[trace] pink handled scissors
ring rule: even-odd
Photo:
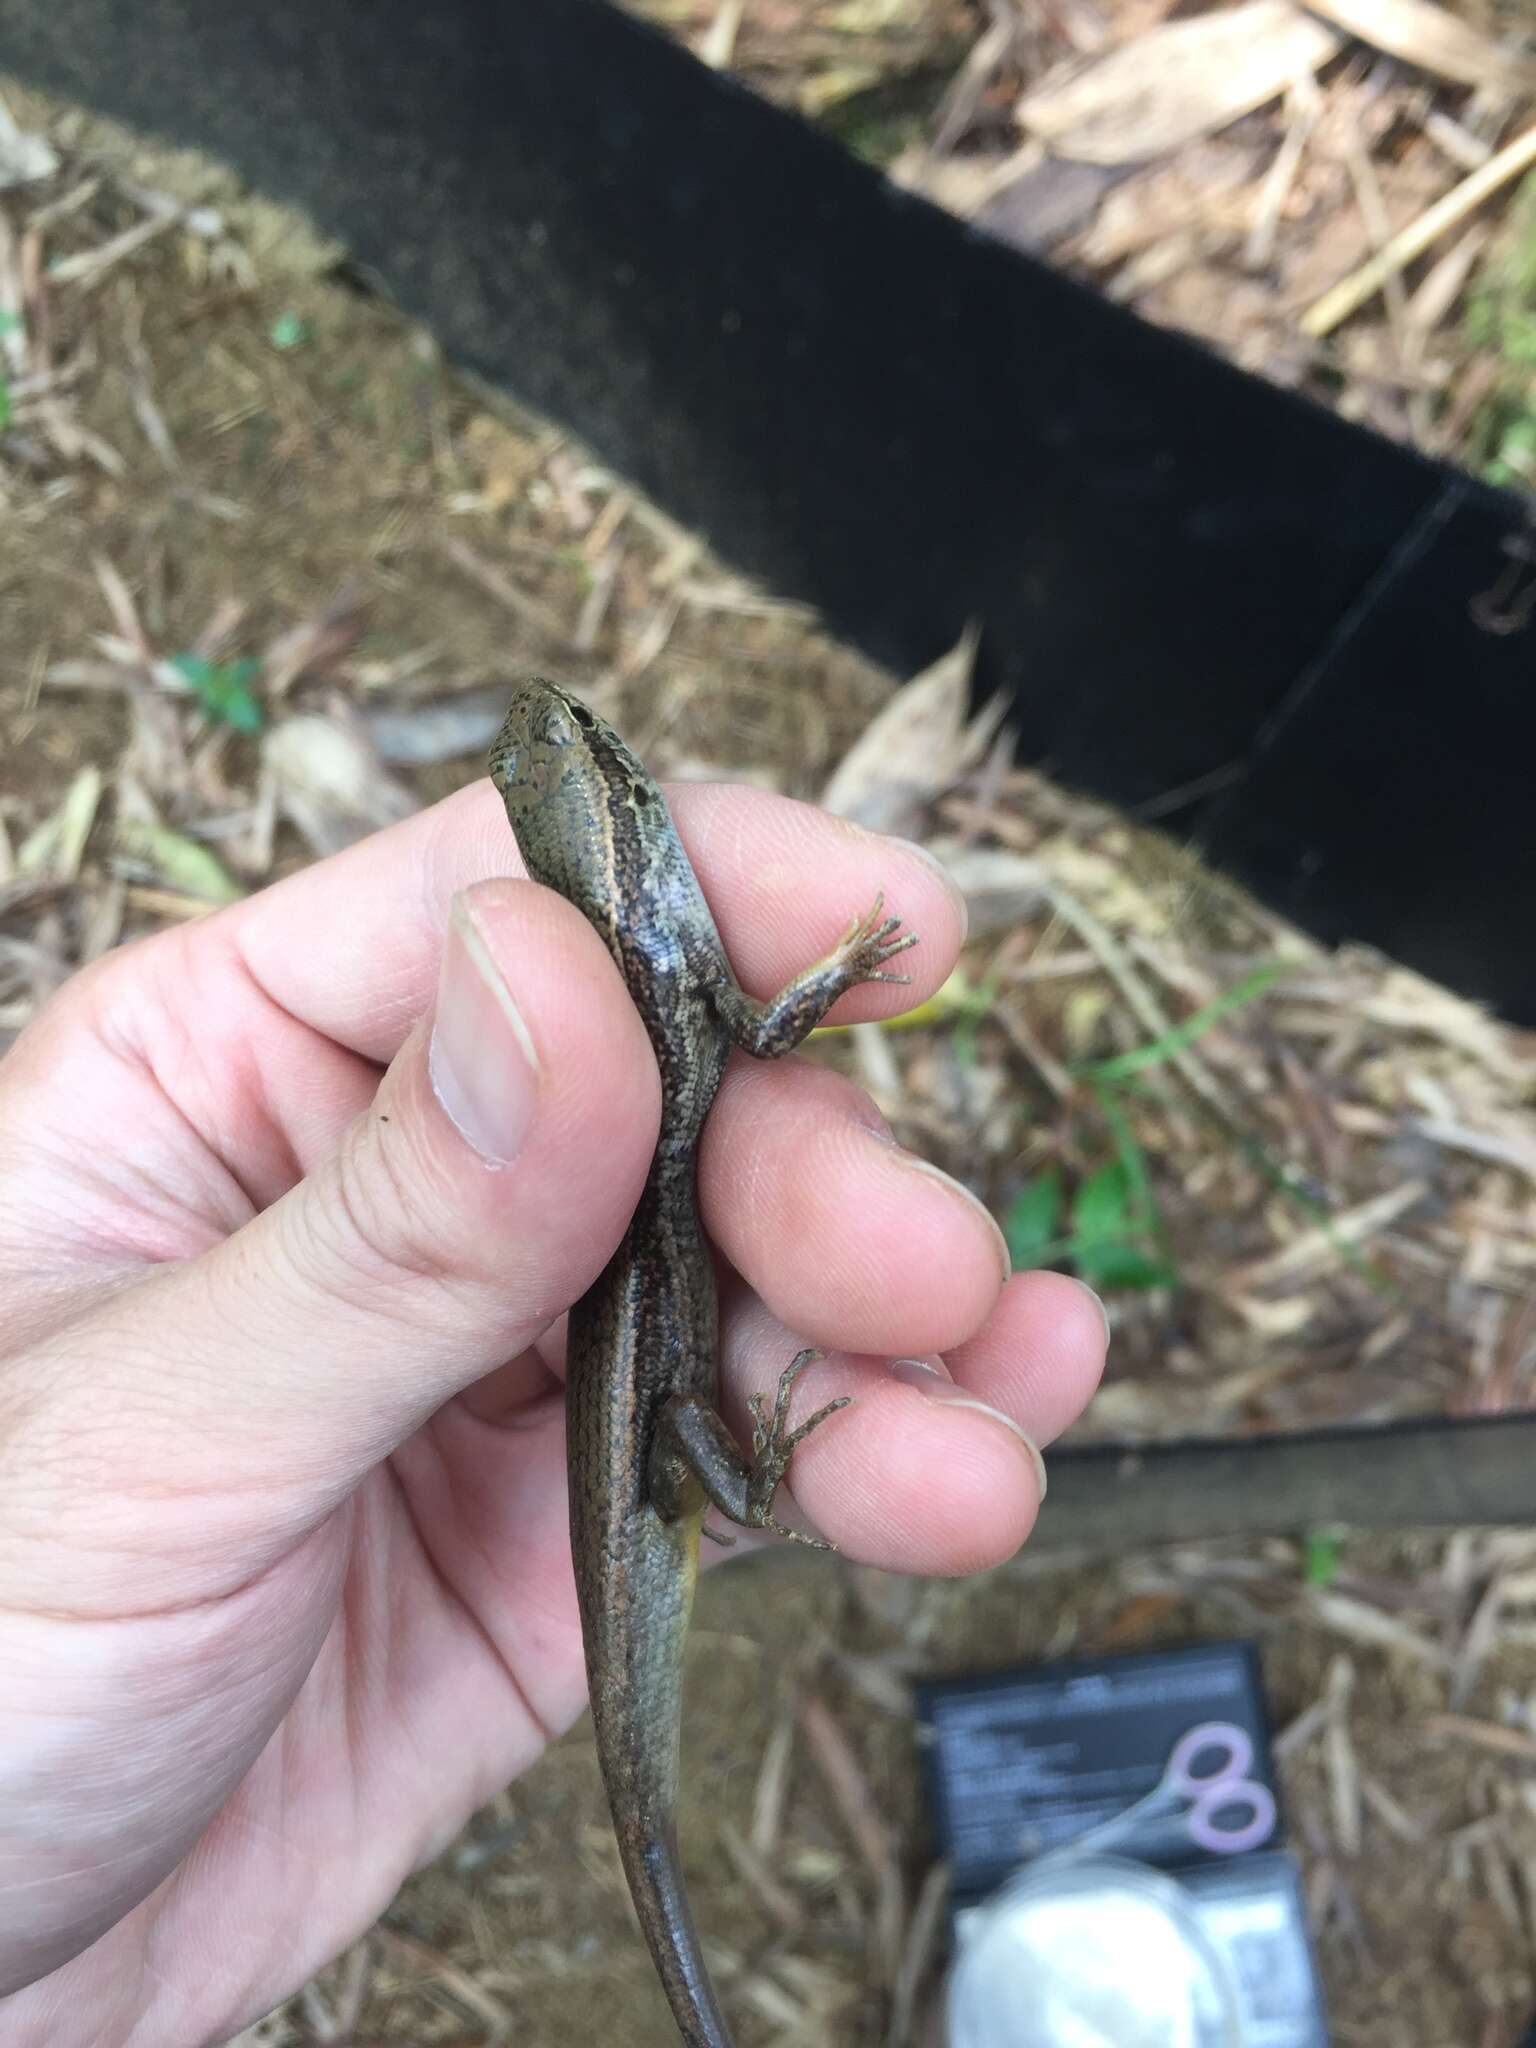
[[[1256,1848],[1269,1839],[1277,1819],[1276,1801],[1268,1787],[1246,1775],[1254,1764],[1254,1746],[1247,1732],[1231,1723],[1203,1722],[1191,1728],[1175,1742],[1157,1786],[1125,1810],[1076,1838],[1070,1846],[1074,1853],[1103,1846],[1143,1832],[1146,1822],[1172,1817],[1195,1846],[1211,1854],[1230,1855]]]
[[[1276,1825],[1276,1802],[1268,1787],[1246,1776],[1254,1764],[1254,1748],[1248,1733],[1234,1724],[1214,1722],[1198,1724],[1179,1739],[1171,1753],[1161,1782],[1149,1798],[1188,1801],[1185,1823],[1191,1842],[1210,1853],[1233,1854],[1253,1849],[1268,1839]],[[1215,1758],[1214,1767],[1196,1769],[1205,1758]]]

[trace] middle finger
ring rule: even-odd
[[[972,1337],[991,1314],[1011,1269],[1003,1234],[983,1205],[960,1183],[898,1145],[869,1097],[846,1078],[801,1059],[768,1068],[744,1060],[732,1063],[700,1146],[699,1184],[706,1229],[725,1256],[773,1312],[816,1344],[862,1353],[943,1351]]]

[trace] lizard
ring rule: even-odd
[[[801,1042],[845,991],[864,981],[908,981],[884,964],[917,941],[877,900],[829,953],[764,1002],[739,987],[711,912],[658,786],[618,733],[564,686],[532,677],[518,683],[489,760],[528,874],[579,908],[603,939],[646,1026],[660,1075],[659,1140],[638,1203],[618,1250],[568,1316],[566,1409],[572,1552],[597,1749],[623,1867],[663,1990],[687,2048],[731,2048],[686,1896],[675,1829],[683,1655],[705,1513],[710,1504],[739,1526],[776,1529],[772,1500],[798,1443],[848,1402],[834,1399],[793,1429],[788,1415],[795,1379],[821,1353],[802,1349],[782,1372],[770,1412],[761,1394],[752,1396],[753,1454],[747,1459],[718,1411],[718,1289],[696,1197],[696,1147],[733,1044],[762,1059],[782,1056]]]

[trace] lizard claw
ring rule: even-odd
[[[838,950],[861,980],[905,980],[909,977],[886,975],[878,971],[884,962],[917,943],[916,933],[906,933],[898,938],[902,921],[897,915],[881,919],[884,897],[881,891],[867,915],[853,919]]]
[[[839,1397],[826,1404],[793,1431],[788,1428],[788,1415],[794,1383],[807,1366],[825,1356],[818,1348],[807,1348],[799,1353],[781,1375],[770,1415],[763,1395],[756,1392],[747,1398],[753,1421],[753,1469],[749,1495],[752,1518],[750,1526],[769,1528],[787,1539],[821,1549],[834,1547],[824,1541],[786,1528],[772,1519],[772,1501],[795,1448],[830,1416],[850,1404],[850,1396]]]
[[[787,1541],[825,1553],[834,1553],[836,1546],[823,1538],[792,1529],[770,1518],[764,1526],[772,1532]]]

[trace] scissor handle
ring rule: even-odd
[[[1240,1778],[1207,1781],[1206,1789],[1195,1796],[1187,1822],[1190,1840],[1210,1854],[1235,1855],[1261,1846],[1271,1838],[1278,1817],[1274,1796],[1264,1784]],[[1245,1817],[1238,1821],[1217,1818],[1240,1807]]]
[[[1232,1723],[1206,1722],[1190,1728],[1175,1744],[1165,1772],[1165,1783],[1184,1794],[1196,1798],[1216,1786],[1243,1778],[1254,1762],[1253,1743],[1246,1731]],[[1216,1753],[1218,1760],[1214,1768],[1197,1772],[1194,1767],[1197,1760],[1209,1752]]]

